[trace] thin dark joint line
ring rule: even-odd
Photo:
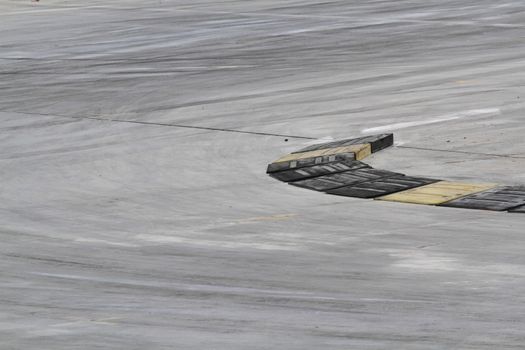
[[[129,120],[122,120],[114,119],[99,117],[76,117],[76,118],[115,122],[128,123],[147,125],[164,126],[182,128],[197,129],[213,131],[229,132],[238,133],[258,135],[267,136],[273,136],[293,138],[315,140],[316,138],[302,136],[281,134],[249,131],[245,131],[233,129],[206,127],[193,126],[187,125],[166,123],[154,122],[137,121]]]
[[[52,57],[48,58],[28,57],[4,57],[0,56],[0,60],[27,61],[52,62],[69,61],[84,61],[106,63],[115,63],[130,62],[147,63],[161,61],[161,62],[184,61],[193,61],[216,60],[239,57],[240,56],[225,55],[223,56],[215,56],[193,57],[180,57],[160,56],[156,56],[145,58],[139,58],[116,56],[103,56],[92,58],[76,58],[66,57],[58,58]],[[262,56],[262,57],[267,58],[271,56]],[[262,55],[258,55],[259,58]]]
[[[142,72],[124,71],[108,73],[93,73],[93,75],[105,75],[109,74],[118,75],[157,75],[162,74],[185,73],[191,73],[198,72],[198,69],[188,68],[181,68],[181,69],[161,71],[149,72]],[[22,71],[18,72],[0,72],[0,75],[23,75],[21,74],[30,75],[81,75],[90,74],[90,71],[80,72],[49,72],[27,71]],[[202,70],[220,70],[231,69],[229,68],[223,68],[217,67],[210,66],[206,67],[196,67]],[[243,66],[238,68],[244,68]]]
[[[302,139],[315,140],[318,138],[304,136],[270,133],[250,131],[222,128],[206,127],[177,124],[156,122],[152,122],[128,120],[124,120],[92,116],[72,116],[56,114],[30,112],[12,111],[2,111],[8,113],[27,114],[40,115],[54,117],[61,117],[75,119],[86,119],[102,121],[124,123],[159,126],[179,128],[183,128],[203,130],[214,131],[238,133],[255,135],[283,137],[289,138]]]
[[[495,157],[508,158],[525,159],[525,157],[521,157],[517,156],[500,154],[494,154],[488,153],[474,152],[466,151],[452,150],[436,149],[420,147],[408,146],[396,146],[394,147],[398,148],[421,150],[438,152],[455,153],[474,155],[478,155]]]

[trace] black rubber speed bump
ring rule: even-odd
[[[476,193],[442,204],[441,206],[472,209],[480,209],[498,211],[511,210],[514,208],[525,205],[525,186],[507,186]]]
[[[509,210],[508,211],[512,213],[525,213],[525,205],[520,206],[515,208],[513,208]]]
[[[383,134],[366,136],[352,139],[339,140],[337,141],[327,143],[312,145],[292,153],[298,153],[302,152],[313,151],[327,148],[340,147],[353,145],[360,144],[370,144],[371,148],[371,152],[374,153],[388,147],[392,146],[394,139],[393,134]]]
[[[283,156],[267,166],[267,172],[270,176],[294,186],[341,196],[361,198],[373,198],[378,200],[462,208],[479,209],[525,213],[525,186],[515,186],[499,187],[495,184],[489,184],[454,182],[428,178],[407,176],[389,171],[375,169],[360,161],[372,153],[393,145],[393,134],[381,134],[312,145]]]
[[[401,176],[402,174],[392,172],[384,170],[380,170],[371,168],[363,168],[361,169],[353,170],[327,175],[317,177],[300,181],[290,182],[291,185],[318,191],[326,191],[340,187],[358,184],[360,183],[387,177]]]
[[[326,164],[343,161],[351,161],[355,160],[355,153],[341,153],[339,154],[316,157],[306,158],[288,161],[282,162],[277,162],[269,164],[267,168],[267,173],[269,174],[290,169],[297,169],[317,165]]]
[[[341,161],[325,164],[299,168],[270,173],[271,176],[281,181],[290,182],[307,179],[320,176],[364,168],[370,168],[368,165],[359,161],[353,161],[349,160],[347,161]]]
[[[419,177],[415,177],[400,175],[393,176],[377,179],[378,180],[367,181],[351,185],[341,187],[327,191],[327,193],[336,195],[360,198],[373,198],[394,193],[437,182],[440,180]]]

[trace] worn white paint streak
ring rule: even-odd
[[[140,234],[133,236],[138,240],[160,244],[188,244],[200,246],[211,246],[236,249],[241,248],[248,248],[264,250],[281,250],[292,251],[301,250],[294,244],[287,244],[284,242],[279,242],[278,244],[249,242],[232,242],[208,240],[202,240],[163,235],[145,234]]]
[[[50,12],[57,12],[74,11],[78,11],[80,7],[63,7],[51,8],[47,8],[35,9],[40,5],[36,5],[31,8],[28,8],[24,10],[14,11],[4,11],[0,12],[0,15],[17,15],[34,14],[38,14]],[[100,6],[87,6],[82,8],[83,10],[88,9],[94,8],[111,9],[119,9],[114,7],[113,8]]]
[[[312,145],[325,143],[334,141],[334,138],[331,136],[325,136],[327,137],[318,138],[318,139],[305,142],[304,141],[304,146],[308,146]]]
[[[409,122],[395,123],[382,126],[364,129],[360,132],[365,133],[370,133],[390,131],[413,127],[418,126],[432,124],[437,123],[469,117],[484,115],[495,114],[500,114],[500,108],[487,108],[485,109],[479,109],[471,110],[445,115],[432,119]]]
[[[415,270],[423,270],[429,272],[458,271],[465,267],[460,262],[457,257],[435,252],[420,250],[387,249],[386,251],[389,256],[398,260],[392,264],[392,268]]]

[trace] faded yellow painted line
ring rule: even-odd
[[[371,154],[371,148],[370,144],[360,144],[358,145],[354,145],[339,147],[324,149],[313,151],[294,153],[283,156],[275,161],[275,163],[279,162],[283,162],[316,157],[328,156],[343,153],[355,153],[355,160],[360,160],[365,158]]]
[[[435,183],[400,192],[380,197],[375,199],[382,200],[419,204],[436,205],[441,204],[470,194],[484,191],[496,187],[496,184],[479,184],[461,183],[445,181],[441,181]]]
[[[277,214],[268,216],[264,216],[254,217],[237,220],[236,223],[247,223],[273,221],[279,221],[288,220],[297,216],[297,214],[292,213],[289,213],[285,214]]]

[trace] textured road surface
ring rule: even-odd
[[[504,0],[302,1],[123,0],[119,1],[3,0],[0,9],[0,349],[491,349],[521,349],[525,348],[525,215],[421,206],[336,197],[288,186],[265,175],[266,163],[315,141],[394,131],[397,146],[374,155],[369,164],[385,169],[452,180],[525,184],[525,2]]]

